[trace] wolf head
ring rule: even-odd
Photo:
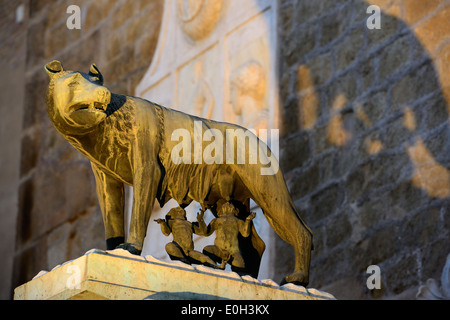
[[[79,72],[69,71],[64,71],[60,62],[55,60],[46,65],[45,69],[50,78],[50,82],[47,91],[46,101],[48,114],[55,127],[63,134],[73,134],[78,135],[87,133],[107,117],[106,109],[111,100],[111,94],[109,90],[103,86],[103,76],[94,63],[87,74]]]

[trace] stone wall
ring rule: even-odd
[[[449,76],[450,30],[450,1],[393,0],[379,1],[319,1],[287,0],[279,2],[280,72],[282,146],[281,165],[295,203],[313,230],[315,237],[311,268],[311,285],[327,291],[339,298],[414,298],[418,286],[430,278],[439,278],[450,248],[449,236],[450,218],[450,137],[449,116],[450,80]],[[368,265],[379,265],[381,272],[381,290],[368,290],[366,285]],[[381,29],[368,29],[366,9],[373,4],[381,7]],[[284,251],[285,243],[277,242],[281,258],[274,263],[280,275],[293,266]]]
[[[104,75],[106,86],[116,93],[132,94],[137,83],[144,74],[152,58],[156,45],[163,8],[161,1],[111,0],[94,1],[33,0],[29,1],[2,1],[2,10],[6,7],[13,20],[19,3],[24,3],[24,20],[21,25],[25,30],[25,51],[23,59],[25,74],[22,85],[24,89],[23,119],[14,123],[19,129],[22,125],[20,159],[20,184],[18,188],[18,213],[13,273],[11,289],[29,280],[40,270],[53,267],[64,261],[76,258],[91,248],[104,248],[104,228],[96,197],[94,180],[89,161],[67,143],[51,124],[47,116],[45,101],[45,92],[49,80],[43,68],[46,63],[54,59],[60,60],[67,70],[88,71],[91,63],[96,63]],[[71,3],[81,7],[81,29],[69,30],[65,24],[70,15],[65,11]],[[15,26],[12,19],[11,28]]]
[[[1,149],[0,158],[0,232],[2,239],[2,245],[0,245],[0,255],[2,259],[0,270],[0,299],[8,299],[11,295],[11,276],[13,268],[13,262],[17,211],[19,176],[20,149],[21,135],[21,122],[23,115],[25,56],[26,42],[26,25],[16,22],[15,10],[17,3],[0,1],[0,71],[0,108],[1,112],[0,123],[0,143]]]
[[[337,298],[414,298],[417,288],[429,278],[439,278],[450,248],[449,238],[450,220],[450,130],[448,122],[450,91],[449,63],[450,51],[450,0],[445,0],[278,0],[280,124],[282,133],[280,162],[296,206],[314,231],[315,249],[312,257],[310,286],[332,293]],[[28,281],[42,269],[48,270],[60,263],[77,257],[93,247],[104,249],[104,230],[89,162],[59,135],[48,120],[44,99],[48,78],[42,67],[49,61],[59,58],[67,69],[87,71],[91,63],[95,62],[105,76],[105,85],[116,93],[132,94],[149,66],[157,43],[163,8],[161,0],[0,0],[0,55],[2,66],[0,94],[2,98],[1,139],[2,151],[1,220],[0,230],[5,240],[1,246],[1,253],[6,257],[1,276],[1,298],[11,297],[13,288]],[[277,254],[273,267],[278,281],[293,269],[291,251],[281,240],[276,240]],[[68,30],[66,8],[71,4],[79,5],[82,12],[81,30]],[[381,30],[366,28],[367,7],[372,4],[381,6]],[[382,289],[367,290],[368,265],[379,265],[381,272]],[[23,3],[24,20],[16,22],[16,10]]]

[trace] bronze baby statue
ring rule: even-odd
[[[228,262],[232,267],[232,270],[241,273],[245,267],[245,263],[240,251],[238,235],[240,234],[244,237],[250,236],[251,226],[250,222],[255,218],[256,214],[254,212],[247,216],[245,222],[237,217],[237,210],[232,204],[227,202],[221,206],[217,213],[218,217],[212,220],[207,228],[204,222],[199,220],[200,230],[199,235],[210,236],[214,231],[216,234],[214,245],[207,246],[203,249],[203,253],[207,255],[217,262],[222,262],[219,268],[224,269]],[[204,216],[199,216],[198,219],[200,219]]]
[[[194,250],[193,235],[195,233],[199,233],[198,227],[190,222],[186,218],[186,212],[182,207],[177,207],[170,210],[166,216],[166,220],[162,219],[153,220],[159,224],[160,224],[162,233],[166,236],[169,236],[171,232],[173,236],[173,241],[165,245],[166,251],[172,260],[181,260],[181,261],[189,264],[194,263],[199,264],[203,264],[210,267],[217,268],[216,263],[207,256],[199,252]],[[203,221],[203,212],[197,216],[198,222]]]

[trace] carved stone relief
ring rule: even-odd
[[[267,0],[241,0],[237,1],[221,0],[165,0],[163,21],[156,51],[149,69],[136,90],[135,95],[177,110],[214,120],[235,123],[254,129],[278,129],[278,109],[277,60],[276,56],[277,40],[276,24],[277,14],[277,1]],[[274,233],[260,213],[252,222],[266,244],[266,248],[260,270],[260,277],[271,278],[271,243]],[[145,241],[143,252],[165,260],[168,256],[164,249],[157,253],[153,248],[163,248],[169,239],[162,235],[158,224],[151,223],[147,232],[149,238]],[[160,209],[156,206],[152,217],[163,219],[172,207],[179,206],[174,200]],[[201,205],[195,202],[185,208],[188,221],[194,221]],[[213,244],[210,239],[193,235],[194,246],[199,248]],[[259,207],[251,207],[251,211],[260,211]]]
[[[239,121],[242,126],[253,129],[258,133],[259,129],[267,129],[268,108],[265,103],[266,83],[266,77],[264,68],[256,61],[249,61],[231,73],[230,86],[230,101],[233,107],[234,113],[239,117]]]
[[[227,80],[225,84],[225,93],[227,100],[224,105],[224,116],[226,121],[239,123],[245,127],[255,129],[258,134],[258,129],[276,128],[276,108],[270,104],[276,103],[273,99],[275,94],[273,70],[275,63],[272,59],[274,54],[271,45],[272,40],[270,36],[271,32],[268,23],[271,19],[270,10],[259,14],[234,30],[226,38],[227,45],[226,60],[227,66],[225,76]],[[268,123],[269,117],[274,121]]]
[[[177,70],[177,84],[176,105],[179,110],[209,119],[219,120],[221,115],[215,112],[216,96],[219,96],[220,84],[220,80],[215,74],[214,67],[221,62],[218,60],[219,52],[217,45],[209,49],[184,65]]]
[[[195,87],[194,91],[189,102],[193,109],[193,114],[207,119],[211,119],[214,108],[214,98],[211,90],[206,81],[202,78],[200,78],[197,83]]]
[[[223,4],[223,0],[216,0],[212,1],[204,0],[177,0],[177,13],[180,25],[185,34],[186,34],[194,41],[203,39],[209,35],[216,25],[221,15]]]

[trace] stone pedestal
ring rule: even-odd
[[[49,272],[42,271],[32,280],[16,288],[14,294],[14,300],[39,300],[43,299],[60,300],[92,300],[101,299],[124,300],[151,299],[155,300],[186,299],[218,299],[251,300],[325,300],[335,299],[332,295],[313,289],[309,289],[291,284],[280,286],[271,280],[264,280],[260,281],[249,276],[240,276],[234,272],[218,270],[202,266],[193,266],[178,262],[167,262],[158,260],[150,256],[143,257],[132,255],[121,249],[110,251],[105,251],[93,249],[81,257],[58,266]]]

